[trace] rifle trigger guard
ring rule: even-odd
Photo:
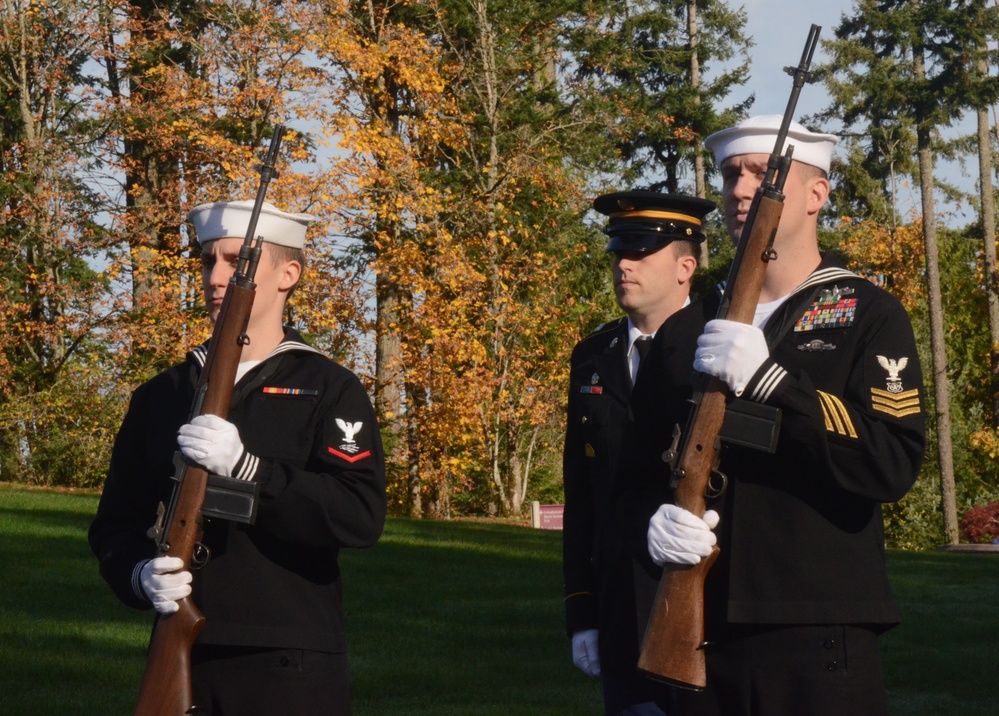
[[[722,496],[727,489],[727,476],[722,472],[716,469],[712,469],[709,479],[705,488],[705,499],[716,499]]]
[[[777,260],[778,256],[776,250],[771,247],[766,248],[762,255],[761,259],[764,263],[768,263]]]
[[[210,558],[210,550],[202,542],[196,542],[192,553],[190,566],[192,570],[197,570],[202,568],[206,565]]]
[[[239,335],[237,342],[241,347],[245,347],[246,345],[250,344],[250,339],[248,335],[244,332]]]

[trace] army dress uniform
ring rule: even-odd
[[[828,673],[825,687],[808,681],[808,688],[834,688],[845,678],[862,678],[866,665],[846,662],[843,628],[860,627],[850,638],[873,638],[899,621],[886,571],[881,504],[902,499],[917,477],[925,448],[924,394],[916,346],[908,316],[893,296],[828,259],[768,319],[763,330],[771,353],[742,394],[742,398],[781,409],[775,453],[723,443],[719,469],[728,477],[724,496],[707,504],[722,515],[717,531],[721,556],[710,571],[705,589],[707,640],[725,646],[740,634],[770,630],[777,634],[782,625],[816,625],[815,652],[801,659]],[[620,602],[616,630],[626,648],[638,650],[633,624],[645,624],[661,571],[653,565],[647,551],[646,527],[660,504],[670,501],[669,468],[661,461],[675,425],[686,426],[696,340],[718,309],[718,297],[713,295],[674,315],[663,327],[638,378],[632,405],[636,428],[626,439],[625,453],[632,456],[621,469],[616,519],[627,546],[616,565],[635,581],[632,603]],[[794,712],[793,694],[767,693],[772,704],[788,698],[787,713]],[[712,684],[712,651],[708,649],[708,684]],[[696,701],[704,695],[682,692]]]
[[[597,546],[605,529],[606,511],[597,510],[599,505],[607,505],[610,498],[610,478],[615,468],[619,447],[627,421],[629,396],[632,386],[627,364],[628,340],[628,319],[623,317],[598,328],[574,347],[571,362],[563,467],[566,504],[563,523],[563,566],[565,585],[566,626],[568,635],[587,629],[597,629],[598,559]]]
[[[383,452],[375,416],[366,391],[355,376],[308,345],[289,327],[283,342],[235,384],[228,419],[237,426],[246,452],[232,474],[260,485],[254,525],[214,518],[205,519],[203,542],[210,555],[206,565],[194,571],[192,599],[207,619],[195,646],[196,654],[233,647],[278,651],[282,664],[294,669],[301,654],[334,660],[339,698],[347,699],[343,712],[349,711],[349,689],[338,555],[341,548],[373,546],[382,532],[386,509]],[[168,504],[173,490],[178,428],[188,421],[208,344],[191,352],[186,360],[136,389],[114,445],[110,469],[98,511],[89,533],[89,542],[100,563],[100,573],[123,604],[144,610],[151,607],[138,581],[138,565],[156,555],[156,546],[146,533],[156,519],[158,503]],[[329,703],[330,712],[340,713],[336,703]]]
[[[652,704],[666,697],[662,689],[637,674],[633,664],[603,658],[601,605],[607,594],[618,589],[603,568],[606,553],[610,498],[628,414],[628,402],[642,349],[652,339],[626,316],[599,327],[575,346],[571,357],[563,470],[565,497],[563,552],[566,628],[570,637],[596,631],[606,713],[663,713]],[[643,254],[651,254],[678,240],[692,244],[689,252],[680,251],[680,256],[696,256],[695,247],[704,241],[703,218],[716,207],[711,201],[689,196],[638,190],[609,193],[595,199],[594,209],[607,217],[608,252],[629,256],[628,261],[640,261]],[[655,294],[660,302],[637,307],[629,299],[621,305],[628,310],[665,309],[665,314],[688,299],[686,289],[677,283],[676,294],[665,290]],[[675,276],[650,274],[644,280],[674,281]],[[593,644],[586,644],[588,658],[597,659],[589,650]]]

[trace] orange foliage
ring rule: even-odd
[[[332,234],[358,237],[371,253],[370,267],[380,310],[374,340],[398,339],[399,353],[381,355],[375,370],[381,388],[396,379],[403,394],[401,405],[381,405],[383,425],[400,437],[389,456],[394,468],[393,497],[398,506],[410,499],[412,475],[417,474],[423,496],[440,496],[469,487],[476,480],[489,479],[507,509],[516,509],[544,436],[561,433],[562,381],[575,328],[560,321],[559,256],[547,256],[545,244],[561,230],[558,224],[530,225],[516,208],[528,191],[545,198],[553,215],[581,202],[570,181],[560,173],[558,153],[527,141],[513,152],[496,158],[503,165],[484,165],[474,148],[479,138],[453,90],[456,73],[470,68],[449,66],[438,47],[417,30],[394,22],[386,6],[368,5],[370,13],[351,17],[344,2],[333,2],[315,37],[315,51],[339,70],[335,81],[321,86],[329,102],[321,120],[336,145],[328,187],[344,210],[330,226]],[[443,188],[445,165],[464,186],[461,196]],[[431,2],[420,6],[431,14],[438,9]]]
[[[893,230],[869,221],[854,224],[845,218],[838,229],[845,235],[840,247],[849,257],[848,268],[864,276],[893,293],[909,311],[924,300],[926,295],[924,247],[921,221],[916,220],[909,224],[898,226]]]
[[[86,137],[50,125],[31,142],[4,144],[3,166],[18,169],[0,178],[4,187],[35,186],[33,201],[0,203],[5,225],[29,227],[49,248],[88,262],[87,280],[68,281],[59,261],[19,262],[14,233],[0,233],[0,272],[22,275],[24,290],[59,307],[44,317],[18,296],[2,295],[0,328],[19,351],[0,350],[0,390],[14,391],[17,363],[43,346],[55,346],[51,380],[32,392],[33,401],[0,403],[0,429],[32,422],[59,426],[61,439],[76,435],[101,460],[131,387],[180,357],[209,334],[201,305],[198,251],[183,220],[188,210],[201,202],[254,197],[258,177],[255,168],[276,121],[289,124],[277,178],[270,185],[268,200],[283,209],[314,214],[306,281],[292,301],[293,316],[315,343],[380,388],[397,369],[404,392],[400,414],[380,416],[406,427],[390,457],[400,476],[417,472],[424,494],[444,494],[488,479],[505,509],[517,510],[540,454],[551,464],[558,453],[569,351],[576,338],[576,323],[563,319],[568,307],[560,270],[573,248],[557,241],[584,202],[546,126],[518,128],[516,137],[481,136],[468,101],[461,105],[455,88],[468,81],[469,68],[445,57],[439,40],[393,19],[389,6],[334,0],[198,4],[199,16],[188,24],[169,14],[169,7],[112,0],[102,14],[82,15],[68,26],[101,67],[110,68],[105,95],[75,87],[85,98],[77,124]],[[83,148],[101,159],[95,206],[83,207],[60,177],[84,173]],[[372,342],[397,337],[401,348],[390,364],[376,365]],[[401,303],[376,321],[373,316],[390,289]],[[92,395],[101,420],[87,420],[87,391]],[[100,466],[79,462],[90,483]],[[392,486],[399,503],[407,499],[405,483]],[[441,12],[432,1],[418,4],[427,13]]]

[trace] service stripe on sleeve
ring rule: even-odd
[[[845,406],[839,398],[830,394],[821,391],[817,391],[820,401],[827,430],[846,437],[857,438],[858,436]]]

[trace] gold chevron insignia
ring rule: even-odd
[[[871,389],[872,408],[896,418],[901,418],[921,412],[919,393],[918,389],[913,389],[899,393],[891,392],[876,388]]]
[[[827,431],[835,433],[846,437],[857,438],[858,436],[845,406],[839,398],[821,391],[817,391],[820,401]]]

